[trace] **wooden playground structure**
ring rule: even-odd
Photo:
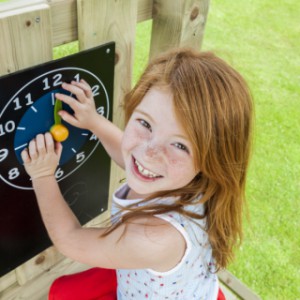
[[[188,46],[200,49],[203,37],[209,6],[209,0],[64,0],[13,0],[0,4],[0,56],[1,60],[0,69],[0,76],[49,61],[53,59],[53,47],[59,46],[78,40],[80,51],[115,40],[116,46],[113,119],[114,123],[122,127],[123,122],[120,104],[124,94],[132,88],[132,74],[137,23],[152,19],[150,58],[169,48],[177,46]],[[50,247],[41,253],[2,277],[0,281],[0,299],[46,299],[50,284],[57,277],[64,274],[80,271],[88,267],[69,260],[58,253],[54,247]],[[224,271],[219,276],[224,287],[227,299],[260,299],[228,272]],[[110,195],[123,175],[116,166],[112,164],[111,173]],[[107,211],[87,225],[98,223],[101,218],[109,216]]]

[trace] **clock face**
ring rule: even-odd
[[[55,92],[71,94],[60,88],[63,82],[68,82],[75,80],[85,79],[91,85],[98,112],[108,118],[110,109],[108,93],[100,78],[91,72],[83,68],[73,67],[65,67],[51,70],[34,77],[14,93],[0,113],[0,142],[1,146],[0,153],[0,162],[3,162],[3,166],[0,171],[0,178],[6,183],[16,188],[25,189],[31,189],[31,184],[29,176],[26,181],[27,175],[22,165],[21,154],[22,150],[28,146],[29,141],[33,139],[37,134],[49,131],[54,122],[54,116]],[[89,131],[76,128],[66,123],[63,124],[69,129],[69,138],[63,143],[63,150],[59,165],[55,175],[58,181],[62,180],[71,174],[81,166],[89,158],[96,148],[99,143],[98,139]],[[63,103],[63,109],[72,113],[72,109]]]
[[[89,83],[92,89],[98,113],[109,119],[112,117],[112,107],[115,53],[115,46],[113,42],[34,67],[0,77],[0,258],[0,277],[39,253],[51,245],[50,241],[40,215],[30,178],[25,171],[20,155],[22,151],[37,134],[49,131],[54,122],[54,116],[55,92],[71,94],[61,88],[63,82],[79,81],[83,79]],[[69,131],[69,136],[63,143],[63,152],[55,175],[64,198],[80,222],[84,224],[100,214],[108,208],[108,202],[110,171],[110,159],[99,140],[92,132],[74,127],[62,121]],[[69,106],[63,103],[63,109],[72,114],[73,112]]]

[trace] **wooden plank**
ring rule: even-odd
[[[0,57],[1,61],[0,68],[0,75],[16,71],[17,70],[44,62],[52,58],[51,22],[49,5],[42,3],[18,7],[13,1],[12,9],[9,9],[8,3],[4,12],[0,12],[0,32],[1,40]]]
[[[152,57],[173,47],[184,46],[193,47],[197,49],[200,49],[203,37],[203,34],[207,17],[209,4],[209,0],[188,0],[184,1],[178,0],[159,0],[155,2],[153,9],[153,22],[150,55]]]
[[[53,24],[52,28],[53,38],[53,47],[71,42],[77,40],[78,36],[77,27],[78,29],[77,20],[77,5],[76,0],[54,0],[50,1],[52,24]]]
[[[0,33],[1,39],[0,56],[1,60],[0,69],[0,74],[4,74],[16,71],[20,69],[32,66],[52,59],[51,21],[50,14],[50,7],[42,1],[32,0],[25,3],[20,1],[14,1],[6,3],[0,14]],[[29,261],[24,268],[15,270],[6,275],[1,278],[1,290],[5,289],[9,286],[16,285],[16,282],[23,283],[33,276],[27,271],[31,269],[36,276],[38,274],[35,269],[36,261]],[[45,269],[41,269],[38,273],[42,273]],[[50,255],[46,254],[46,258]]]
[[[11,12],[18,9],[23,9],[27,7],[31,7],[38,4],[44,4],[47,2],[44,0],[26,0],[28,1],[20,0],[8,0],[10,1],[2,2],[0,5],[0,11],[3,12]]]
[[[145,21],[151,19],[152,19],[153,8],[153,4],[154,0],[138,0],[137,20],[137,22],[140,22]]]
[[[76,0],[50,0],[49,4],[51,7],[51,14],[53,25],[53,46],[56,46],[67,43],[77,40],[78,36],[77,25],[77,4]],[[152,18],[152,14],[153,0],[139,0],[137,10],[137,22],[141,22]],[[122,5],[119,1],[115,6]],[[113,12],[108,12],[108,17]],[[101,5],[101,0],[98,0],[99,4]]]
[[[16,273],[17,281],[19,285],[23,285],[30,280],[34,278],[38,275],[43,273],[51,267],[61,261],[65,257],[59,253],[57,251],[54,247],[51,247],[40,253],[17,268],[15,269]]]
[[[0,296],[1,296],[1,292],[5,290],[11,286],[15,284],[16,284],[17,280],[15,269],[4,276],[0,277]],[[0,298],[1,300],[1,297]]]
[[[260,300],[261,298],[257,295],[243,283],[227,270],[224,270],[220,272],[219,271],[218,276],[222,283],[230,289],[242,299],[253,300]]]
[[[137,20],[137,0],[112,1],[108,0],[78,0],[78,33],[80,49],[85,49],[107,42],[112,41],[116,41],[116,64],[115,69],[114,92],[113,119],[114,123],[120,127],[123,127],[123,115],[121,105],[125,93],[131,89],[133,63],[134,53],[133,53],[135,37],[135,31]],[[111,173],[110,196],[119,184],[119,180],[124,179],[124,173],[114,164],[112,164]]]
[[[27,282],[25,285],[16,287],[17,286],[13,286],[0,294],[0,300],[19,300],[23,299],[38,300],[46,300],[49,290],[51,284],[56,278],[65,274],[70,274],[82,271],[88,268],[88,266],[81,264],[75,262],[68,259],[64,259],[61,263],[57,265],[50,271],[45,270],[44,274],[38,278],[33,279]]]

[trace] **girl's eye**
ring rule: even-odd
[[[174,146],[181,150],[186,152],[189,153],[189,152],[188,148],[184,145],[180,143],[174,143]]]
[[[150,130],[151,133],[152,131],[150,124],[146,121],[142,119],[140,119],[138,120],[141,125],[149,130]]]

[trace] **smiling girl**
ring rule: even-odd
[[[62,87],[77,97],[77,101],[65,94],[56,94],[57,98],[71,107],[75,115],[60,110],[60,116],[71,125],[91,130],[99,139],[112,159],[126,172],[126,182],[113,194],[113,210],[112,225],[107,228],[82,228],[63,198],[54,176],[61,152],[61,144],[55,143],[49,133],[38,135],[22,153],[25,167],[32,181],[45,226],[55,246],[66,256],[96,268],[78,274],[62,277],[55,281],[50,290],[49,299],[170,299],[174,300],[207,299],[224,299],[219,287],[216,271],[226,267],[233,257],[233,251],[242,238],[242,214],[245,192],[246,174],[249,160],[251,141],[252,103],[249,90],[241,75],[221,59],[208,52],[199,52],[189,49],[177,49],[164,54],[151,62],[132,91],[126,95],[124,102],[126,125],[124,132],[96,112],[91,89],[85,81],[64,83]]]

